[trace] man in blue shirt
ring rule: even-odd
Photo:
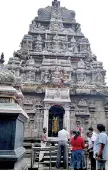
[[[105,126],[101,124],[98,124],[97,127],[97,129],[99,133],[95,142],[94,143],[93,152],[94,150],[94,156],[96,159],[96,165],[97,169],[95,170],[105,170],[105,164],[107,159],[108,161],[108,139],[107,135],[105,131]]]

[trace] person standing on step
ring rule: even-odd
[[[63,129],[58,132],[58,149],[57,153],[56,168],[59,169],[60,167],[61,159],[61,155],[63,151],[63,161],[64,169],[68,169],[68,146],[69,138],[69,134],[66,130],[66,127],[63,128]]]
[[[76,131],[79,131],[82,137],[83,131],[83,127],[81,127],[80,122],[78,119],[76,122]]]
[[[47,128],[43,128],[43,131],[41,139],[41,148],[45,148],[46,146],[47,140],[47,136],[46,131],[47,133]],[[39,157],[39,161],[42,161],[44,156],[44,151],[40,151]]]

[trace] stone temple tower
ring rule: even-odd
[[[14,52],[13,57],[9,58],[8,64],[7,65],[8,69],[13,71],[16,76],[21,77],[23,83],[22,90],[24,95],[23,108],[28,114],[30,119],[25,125],[25,138],[31,138],[35,137],[39,138],[41,134],[43,127],[47,127],[47,130],[49,139],[53,139],[57,137],[57,133],[64,125],[69,132],[76,127],[76,122],[80,120],[80,124],[84,129],[85,132],[89,126],[96,128],[96,124],[101,122],[108,126],[107,101],[108,89],[105,83],[105,71],[103,68],[102,62],[97,61],[97,57],[93,54],[91,50],[89,41],[84,35],[81,31],[80,25],[75,19],[75,12],[60,6],[60,2],[56,0],[52,1],[52,5],[45,8],[40,8],[38,11],[38,16],[31,22],[28,33],[23,37],[20,50]]]

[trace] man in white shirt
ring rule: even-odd
[[[63,129],[58,132],[58,148],[57,155],[56,168],[59,169],[60,168],[61,156],[62,150],[63,152],[63,159],[64,169],[68,169],[68,144],[67,144],[69,140],[69,133],[67,132],[65,126]]]
[[[96,142],[97,135],[93,130],[93,128],[91,127],[87,130],[89,130],[88,139],[89,148],[88,146],[89,152],[89,156],[91,163],[91,170],[96,170],[96,161],[93,155],[93,149],[95,140]]]
[[[91,134],[92,132],[91,140],[93,145],[94,145],[94,141],[95,143],[97,136],[97,132],[96,134],[91,126],[89,129],[88,129]]]

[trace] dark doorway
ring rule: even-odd
[[[64,108],[62,106],[56,105],[54,106],[52,106],[49,111],[49,117],[48,132],[48,136],[51,137],[57,137],[58,135],[58,131],[62,129],[63,127],[63,116],[65,112]]]

